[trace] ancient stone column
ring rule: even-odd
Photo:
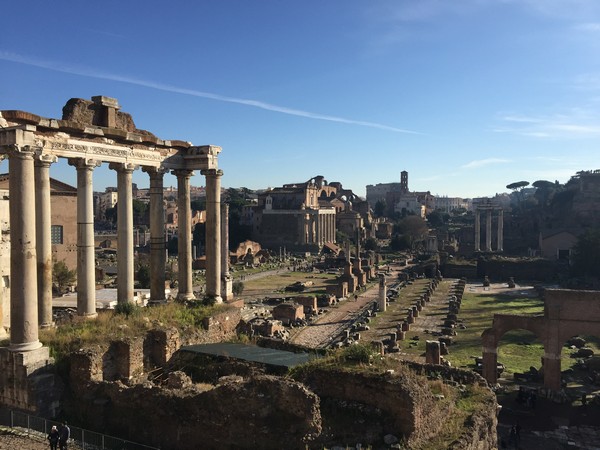
[[[51,224],[50,182],[49,171],[50,165],[58,160],[54,155],[36,155],[34,163],[35,181],[36,213],[36,240],[37,262],[38,302],[38,325],[43,328],[52,326],[53,322],[52,315],[52,257]]]
[[[172,171],[177,176],[178,188],[178,197],[177,201],[178,209],[178,293],[177,298],[180,300],[191,300],[195,298],[193,292],[192,261],[192,251],[191,247],[192,243],[191,213],[190,179],[193,174],[193,170],[181,169]],[[208,251],[209,241],[207,237],[206,243],[207,249],[206,271],[207,275],[207,287],[208,285]],[[208,187],[207,185],[207,223],[208,221]]]
[[[93,170],[101,164],[99,161],[80,158],[69,159],[69,164],[75,167],[77,171],[77,283],[77,315],[92,318],[97,316],[95,290],[95,256],[93,202],[93,191],[92,176]]]
[[[475,234],[474,239],[474,251],[476,252],[480,251],[480,240],[481,242],[480,233],[480,219],[479,210],[475,208],[475,217],[474,230]]]
[[[496,384],[498,376],[497,371],[497,348],[493,347],[483,347],[483,361],[482,376],[491,384]]]
[[[380,278],[379,285],[378,309],[380,311],[385,312],[386,310],[386,282],[385,275],[380,273],[379,278]]]
[[[117,212],[117,298],[118,304],[123,304],[133,302],[134,298],[134,247],[133,230],[132,175],[133,171],[138,167],[130,163],[111,163],[109,167],[117,171],[117,191],[118,195]]]
[[[150,200],[150,271],[151,275],[150,282],[150,302],[154,304],[165,302],[165,280],[166,266],[164,205],[163,200],[163,178],[166,170],[152,167],[144,167],[143,171],[149,174],[150,182],[149,194]]]
[[[499,211],[498,209],[498,214],[497,221],[498,219],[497,240],[497,251],[502,253],[503,249],[503,211],[501,208]]]
[[[486,252],[491,252],[492,250],[492,211],[493,210],[489,209],[486,212]]]
[[[208,297],[213,298],[218,303],[222,302],[221,293],[221,245],[220,241],[221,225],[220,214],[221,192],[221,187],[220,180],[223,173],[220,169],[212,169],[201,171],[206,178],[206,280],[206,293]]]
[[[221,283],[221,296],[224,301],[229,301],[233,299],[232,285],[233,281],[229,271],[229,240],[228,236],[229,230],[229,205],[226,203],[222,203],[221,206]]]
[[[34,150],[28,146],[15,146],[8,149],[9,161],[9,206],[11,249],[10,269],[11,279],[10,299],[11,311],[11,330],[9,351],[24,352],[35,350],[43,346],[38,337],[38,318],[36,258],[36,240],[34,156]]]

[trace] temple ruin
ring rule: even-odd
[[[150,187],[151,283],[151,302],[165,302],[165,278],[166,266],[163,200],[163,175],[169,171],[177,177],[179,215],[179,288],[178,299],[193,300],[190,193],[190,178],[197,169],[206,177],[207,214],[206,223],[206,295],[218,302],[222,301],[222,284],[226,285],[224,298],[231,299],[231,283],[227,271],[221,264],[222,245],[220,183],[222,173],[217,164],[220,147],[211,145],[195,146],[182,140],[162,140],[146,130],[137,129],[130,115],[121,111],[117,99],[97,95],[90,100],[72,99],[64,106],[62,119],[45,118],[28,112],[13,110],[0,111],[0,159],[8,158],[9,167],[10,251],[10,346],[1,350],[14,364],[38,366],[49,360],[49,350],[38,340],[38,327],[52,325],[52,270],[49,168],[62,157],[77,170],[77,315],[89,318],[96,318],[93,194],[93,170],[105,162],[117,173],[118,205],[117,299],[119,303],[133,302],[134,292],[134,252],[132,198],[132,172],[140,168],[148,174]],[[222,283],[221,273],[224,269],[227,283]]]

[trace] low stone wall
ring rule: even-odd
[[[148,372],[156,368],[164,367],[171,358],[182,345],[202,344],[220,342],[230,339],[236,335],[236,329],[241,317],[239,309],[232,309],[219,313],[204,321],[204,329],[195,329],[182,336],[178,330],[173,328],[151,329],[144,338],[117,340],[113,341],[107,348],[100,347],[86,348],[70,355],[70,377],[74,385],[83,387],[88,381],[114,381],[118,380],[132,383],[144,380]]]
[[[176,389],[158,388],[149,383],[128,387],[119,382],[114,383],[98,382],[89,383],[85,395],[80,397],[76,406],[76,415],[87,427],[167,450],[193,449],[204,450],[229,448],[248,449],[305,449],[314,437],[321,433],[321,422],[318,397],[301,384],[287,379],[263,375],[246,379],[231,377],[208,389],[181,381],[181,375],[177,380],[180,387]]]
[[[557,280],[561,269],[557,261],[541,259],[532,259],[514,260],[506,258],[495,258],[487,260],[479,260],[477,271],[480,278],[487,276],[492,280],[501,281],[506,281],[510,277],[515,277],[517,283],[521,280],[528,280],[551,281]]]
[[[403,437],[409,446],[415,446],[425,441],[436,434],[440,429],[448,412],[448,408],[437,402],[426,384],[416,376],[407,370],[398,375],[357,373],[343,371],[317,370],[312,371],[302,381],[321,398],[330,398],[363,404],[378,408],[386,413],[390,421],[383,433]]]

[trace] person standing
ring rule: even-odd
[[[70,429],[68,426],[67,422],[65,421],[62,425],[59,431],[59,446],[60,450],[67,450],[68,443],[70,436]]]
[[[57,448],[59,440],[59,433],[57,428],[55,424],[54,426],[52,426],[51,430],[47,438],[49,442],[51,450],[57,450]]]

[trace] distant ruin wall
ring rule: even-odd
[[[514,277],[516,281],[521,280],[551,281],[556,280],[560,272],[560,265],[555,261],[541,259],[527,260],[512,260],[500,258],[500,259],[479,260],[477,270],[478,278],[482,278],[486,276],[495,281],[505,281],[510,277]]]

